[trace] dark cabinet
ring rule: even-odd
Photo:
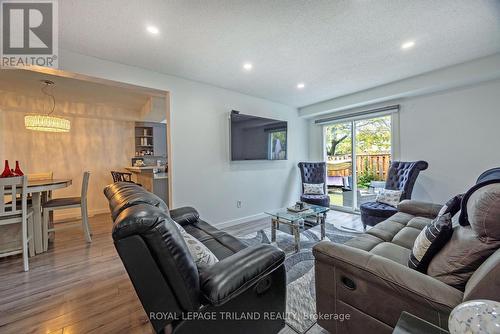
[[[167,147],[166,124],[162,123],[146,122],[136,122],[135,127],[135,151],[136,156],[144,156],[167,157]]]
[[[155,156],[159,156],[166,157],[167,153],[166,131],[166,125],[161,123],[159,123],[159,124],[153,127],[153,151]]]

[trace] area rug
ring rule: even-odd
[[[286,309],[287,317],[286,322],[288,326],[296,332],[302,334],[308,330],[316,323],[315,316],[316,311],[315,305],[314,258],[312,252],[312,247],[320,241],[320,225],[300,233],[301,249],[299,252],[295,253],[294,239],[292,235],[278,230],[276,233],[276,243],[271,243],[271,227],[239,238],[244,243],[250,246],[262,243],[273,244],[286,252],[285,266],[287,274],[287,305]],[[337,228],[332,224],[327,222],[325,232],[325,239],[337,243],[344,243],[360,233],[341,230]]]

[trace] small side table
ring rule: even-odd
[[[403,311],[393,331],[393,334],[449,334],[449,332],[437,326],[426,321],[407,312]]]

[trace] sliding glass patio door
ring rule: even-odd
[[[392,116],[388,115],[337,122],[324,126],[324,144],[327,167],[327,176],[328,190],[332,207],[357,211],[362,203],[374,200],[380,189],[384,187],[392,155]]]
[[[327,178],[328,192],[330,199],[330,206],[337,207],[353,208],[353,182],[352,175],[354,174],[352,161],[353,143],[353,122],[342,122],[332,124],[325,127],[325,152],[327,168]]]

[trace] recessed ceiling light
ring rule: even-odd
[[[401,45],[401,49],[409,49],[415,46],[415,42],[413,41],[410,41],[406,42]]]
[[[251,71],[253,67],[253,64],[248,62],[243,64],[243,69],[246,71]]]
[[[305,84],[303,83],[298,83],[297,86],[298,89],[302,89],[305,88]]]
[[[149,25],[151,26],[147,26],[147,28],[146,28],[149,33],[153,34],[157,35],[155,34],[159,34],[159,29],[157,27],[153,26]]]

